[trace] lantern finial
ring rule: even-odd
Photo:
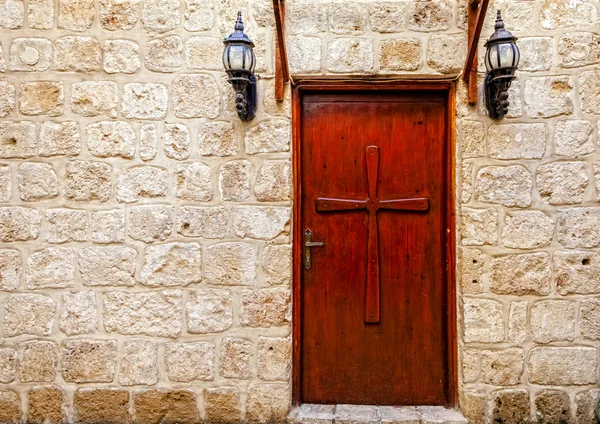
[[[244,27],[242,19],[242,12],[240,11],[238,11],[237,20],[235,26],[235,30],[238,31],[243,31],[244,29]]]
[[[501,10],[498,9],[497,11],[497,15],[495,25],[495,30],[504,29],[504,23],[501,14]]]

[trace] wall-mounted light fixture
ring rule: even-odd
[[[517,38],[510,32],[505,29],[500,10],[498,10],[495,26],[495,31],[487,41],[485,45],[487,49],[485,58],[485,62],[487,73],[485,80],[485,89],[486,105],[489,115],[493,119],[500,119],[505,116],[508,111],[509,102],[508,99],[508,90],[512,82],[515,78],[515,72],[518,66],[520,58],[520,52],[516,42]]]
[[[223,54],[223,63],[231,84],[235,91],[235,96],[236,108],[239,116],[242,121],[249,121],[254,118],[256,110],[256,79],[254,72],[256,60],[253,50],[254,44],[243,31],[242,13],[238,12],[237,20],[235,26],[235,31],[224,40],[225,48]]]

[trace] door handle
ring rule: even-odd
[[[307,227],[304,234],[304,266],[305,270],[309,271],[312,267],[311,248],[314,247],[320,247],[324,246],[324,242],[312,242],[312,231]]]

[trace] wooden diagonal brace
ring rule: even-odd
[[[488,8],[489,0],[471,0],[469,4],[468,17],[468,35],[469,37],[468,52],[463,72],[463,79],[468,85],[468,101],[471,105],[477,103],[478,98],[477,87],[477,55],[478,45],[483,25]]]
[[[290,78],[287,57],[285,35],[284,31],[285,13],[285,3],[281,0],[273,0],[273,5],[276,27],[276,37],[277,41],[275,63],[275,99],[281,102],[284,98],[284,83],[289,82]]]

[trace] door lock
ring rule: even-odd
[[[311,249],[313,247],[320,247],[324,246],[324,242],[312,242],[312,231],[307,227],[304,234],[304,267],[306,271],[310,270],[312,266]]]

